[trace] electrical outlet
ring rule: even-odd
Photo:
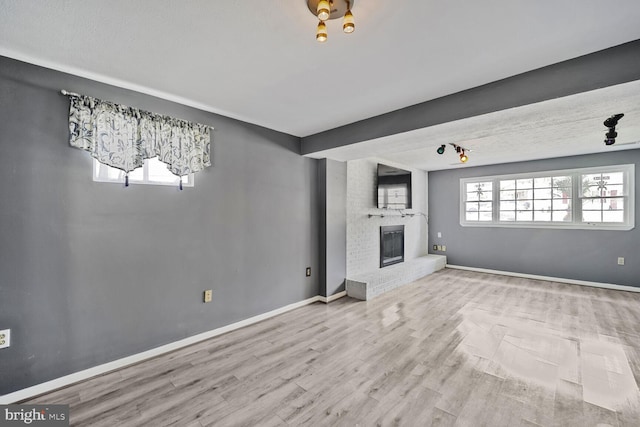
[[[2,348],[6,348],[10,346],[10,329],[5,329],[7,330],[0,330],[0,349]]]
[[[437,248],[438,251],[442,251],[442,246],[440,245],[438,245]]]
[[[205,290],[204,293],[204,302],[207,303],[212,301],[212,290]]]
[[[307,267],[306,270],[306,277],[310,277],[311,275],[311,267]]]
[[[437,245],[433,245],[433,250],[435,251],[439,250],[438,249]]]
[[[617,263],[619,264],[617,265],[624,265],[625,261],[624,257],[618,257]]]
[[[442,251],[445,252],[446,252],[446,247],[444,244],[442,247]]]

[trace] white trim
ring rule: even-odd
[[[320,302],[329,303],[333,301],[343,297],[347,295],[347,294],[346,290],[345,290],[332,295],[328,297],[320,296],[318,296]]]
[[[602,288],[606,289],[624,291],[640,293],[640,287],[636,287],[630,286],[588,281],[537,275],[513,272],[504,271],[480,268],[446,264],[446,268],[456,269],[477,272],[509,276],[555,282]]]
[[[100,375],[176,350],[180,349],[217,336],[273,317],[298,308],[320,301],[325,297],[315,296],[310,298],[228,325],[142,352],[65,376],[0,396],[0,404],[10,404],[30,398]]]

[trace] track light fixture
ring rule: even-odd
[[[608,118],[603,122],[604,126],[608,128],[608,132],[605,134],[605,138],[604,142],[607,146],[615,144],[615,139],[618,134],[615,128],[617,126],[618,122],[624,115],[623,113],[613,115]]]
[[[444,144],[443,144],[438,148],[437,149],[437,153],[441,155],[445,152],[446,145]]]
[[[355,31],[355,21],[351,9],[355,0],[307,0],[308,7],[311,13],[319,19],[316,34],[316,40],[319,42],[325,42],[328,37],[327,28],[325,22],[334,19],[341,17],[343,18],[343,32],[349,34]]]
[[[465,153],[464,149],[462,149],[460,155],[460,160],[462,163],[466,163],[468,161],[468,157]]]
[[[471,152],[472,150],[463,147],[453,143],[450,143],[454,148],[457,154],[458,152],[460,159],[461,164],[462,163],[466,163],[469,159],[469,158],[466,153],[467,152]],[[443,151],[444,153],[444,148]]]

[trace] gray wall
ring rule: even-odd
[[[318,294],[317,161],[301,157],[298,138],[145,95],[0,57],[0,329],[12,329],[12,347],[0,351],[0,395],[257,315]],[[111,184],[91,182],[91,156],[68,145],[68,99],[58,92],[61,88],[213,126],[213,166],[196,175],[195,187],[181,191],[173,187]],[[202,291],[213,288],[213,303],[202,304]],[[306,267],[311,266],[315,275],[304,277]]]
[[[474,116],[574,94],[640,79],[640,39],[628,43],[524,73],[457,93],[411,106],[323,132],[302,138],[302,153],[306,154],[435,125]]]
[[[345,285],[347,256],[346,252],[347,240],[346,208],[347,198],[347,163],[322,158],[319,162],[318,171],[318,186],[320,214],[320,295],[329,296],[345,290]]]
[[[629,231],[536,229],[487,227],[462,227],[459,222],[459,182],[460,178],[621,164],[636,164],[636,207],[640,197],[640,150],[634,150],[489,166],[430,172],[428,177],[429,217],[429,249],[435,244],[447,245],[447,260],[449,264],[555,277],[640,287],[640,226],[637,207],[635,228]],[[617,257],[625,257],[625,266],[617,266]],[[438,232],[442,232],[442,238],[437,237]]]

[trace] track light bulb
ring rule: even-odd
[[[461,150],[460,159],[460,160],[462,163],[466,163],[468,161],[468,157],[464,152],[464,150]]]
[[[343,32],[348,34],[354,32],[355,30],[355,25],[354,18],[352,14],[350,9],[348,9],[344,16],[343,21]]]
[[[321,21],[325,21],[329,19],[330,15],[330,7],[329,0],[320,0],[318,3],[316,11],[317,12],[317,16]]]
[[[322,43],[326,41],[328,37],[326,26],[325,22],[319,21],[317,28],[316,39],[317,41]]]
[[[445,148],[446,148],[445,144],[443,144],[438,148],[437,149],[437,153],[441,155],[445,152]]]

